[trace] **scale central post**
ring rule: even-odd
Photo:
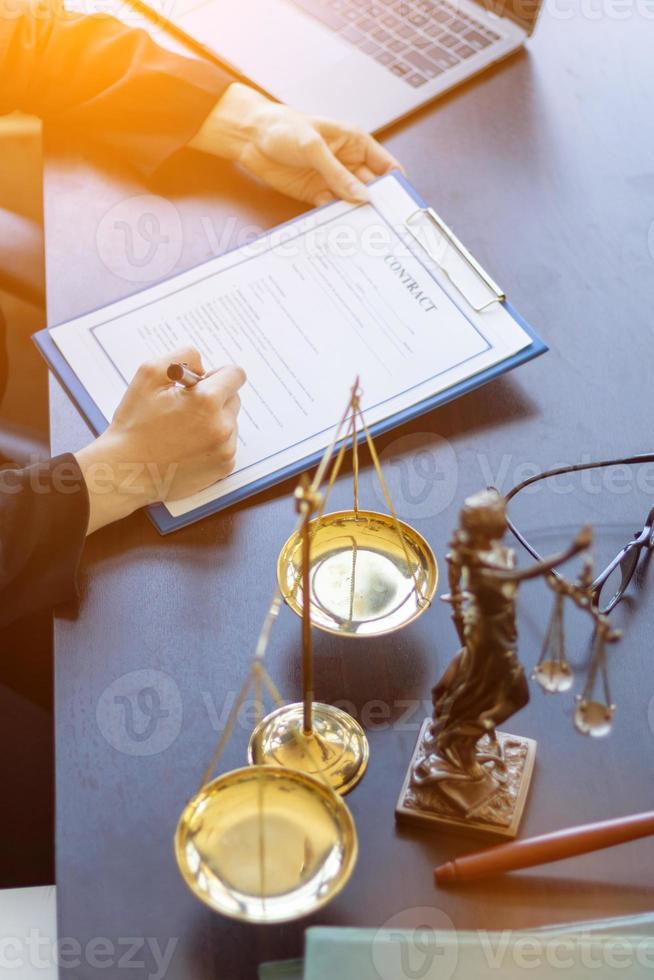
[[[313,516],[320,506],[321,499],[318,493],[312,490],[308,477],[305,473],[295,491],[296,508],[302,519],[301,531],[302,541],[302,587],[304,596],[310,596],[311,554],[310,523]],[[308,737],[313,735],[313,706],[314,692],[312,630],[310,602],[305,601],[303,605],[302,618],[302,653],[303,675],[303,734]]]

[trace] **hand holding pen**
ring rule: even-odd
[[[190,496],[226,477],[234,468],[237,443],[237,419],[240,407],[239,390],[246,380],[241,368],[229,365],[205,375],[200,354],[194,348],[186,348],[142,365],[127,389],[107,430],[93,443],[76,454],[89,491],[89,533],[146,505]],[[183,366],[184,392],[167,374],[172,361]]]
[[[194,387],[207,375],[203,374],[198,374],[190,369],[187,362],[171,362],[167,369],[167,375],[168,379],[188,389]]]

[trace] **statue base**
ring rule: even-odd
[[[533,772],[537,743],[531,739],[497,731],[497,736],[505,765],[504,780],[498,783],[493,774],[493,763],[484,763],[485,775],[479,780],[447,779],[448,764],[434,756],[433,750],[424,744],[432,719],[428,718],[423,723],[395,811],[397,822],[455,832],[468,833],[505,840],[513,839],[517,835]],[[417,764],[429,757],[436,762],[439,773],[439,782],[416,786],[412,777]],[[482,739],[479,744],[481,753],[491,748],[489,739]],[[460,802],[465,797],[465,808]]]

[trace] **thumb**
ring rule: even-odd
[[[322,176],[330,191],[342,199],[358,203],[369,202],[369,196],[366,186],[341,163],[333,153],[325,141],[319,134],[315,133],[308,143],[306,148],[307,162]]]

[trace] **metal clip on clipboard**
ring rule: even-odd
[[[475,312],[480,313],[496,303],[501,303],[506,299],[506,295],[458,239],[449,227],[441,219],[432,208],[420,208],[411,214],[405,221],[406,228],[421,247],[439,267],[453,285],[469,304]],[[490,294],[489,299],[480,305],[476,304],[469,294],[455,278],[435,251],[420,237],[415,228],[415,221],[419,217],[426,216],[436,228],[444,240],[454,248],[467,267]]]

